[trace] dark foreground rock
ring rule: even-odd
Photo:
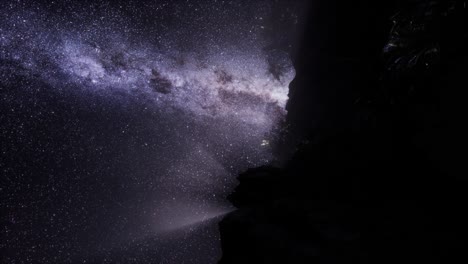
[[[295,65],[298,75],[291,85],[288,119],[290,126],[289,144],[302,144],[283,168],[264,167],[252,169],[239,176],[240,184],[229,199],[239,209],[226,216],[220,224],[223,254],[220,264],[249,263],[464,263],[468,261],[468,219],[465,215],[467,196],[467,173],[464,160],[466,129],[463,124],[466,119],[464,88],[468,65],[466,61],[466,1],[378,1],[317,1],[312,2],[307,21],[303,23],[304,35],[297,50]]]

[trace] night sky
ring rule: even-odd
[[[90,263],[94,262],[123,263],[215,263],[221,255],[217,225],[219,218],[232,209],[225,198],[236,185],[236,175],[245,169],[269,163],[274,159],[273,150],[285,112],[289,83],[294,77],[294,70],[288,56],[288,25],[294,25],[296,17],[289,5],[278,1],[191,1],[66,1],[7,1],[0,4],[0,263]]]

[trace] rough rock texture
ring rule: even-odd
[[[288,119],[290,126],[290,144],[301,143],[297,151],[283,168],[263,167],[250,170],[239,176],[239,185],[229,199],[238,209],[224,218],[220,225],[223,253],[220,264],[243,263],[467,263],[468,220],[464,211],[468,194],[467,173],[463,160],[464,138],[467,134],[463,124],[465,119],[464,92],[468,67],[466,60],[467,34],[465,23],[466,9],[465,1],[403,1],[387,4],[383,1],[360,1],[317,0],[312,2],[307,19],[303,24],[304,35],[297,50],[295,65],[298,75],[291,85]]]

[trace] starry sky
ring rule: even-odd
[[[0,5],[0,254],[2,263],[88,263],[93,262],[116,263],[216,263],[221,254],[217,224],[220,218],[232,209],[225,198],[236,185],[235,175],[248,168],[266,164],[274,160],[273,147],[286,113],[285,108],[289,84],[295,75],[288,53],[291,46],[291,33],[297,19],[291,1],[220,1],[165,0],[141,1],[7,1]]]

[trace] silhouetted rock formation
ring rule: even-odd
[[[467,133],[463,126],[465,115],[462,87],[466,87],[466,54],[465,1],[410,1],[386,5],[378,1],[317,1],[312,3],[304,27],[304,36],[297,51],[295,63],[297,76],[291,85],[288,119],[291,126],[291,144],[302,142],[298,150],[283,168],[263,167],[250,170],[239,176],[240,184],[229,198],[238,209],[224,218],[220,225],[223,253],[221,264],[249,263],[463,263],[467,261],[468,218],[463,213],[466,203],[466,169],[463,162],[464,155],[458,152]]]

